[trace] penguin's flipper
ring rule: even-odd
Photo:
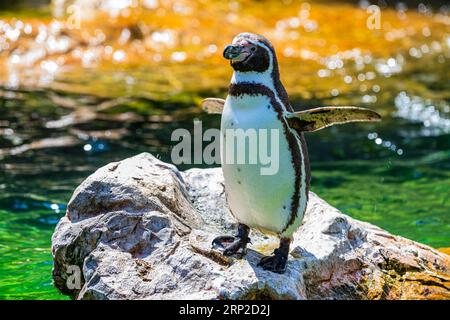
[[[203,100],[202,99],[201,105],[203,110],[208,113],[215,114],[221,114],[223,110],[225,102],[225,100],[224,99],[216,98],[207,98]]]
[[[308,131],[310,132],[315,131],[337,124],[341,124],[355,122],[372,122],[381,120],[381,116],[377,113],[369,109],[351,106],[329,106],[325,107],[321,107],[287,114],[286,117],[290,127],[298,131]]]

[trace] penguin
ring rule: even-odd
[[[213,241],[213,247],[222,249],[224,255],[242,258],[250,241],[250,229],[254,228],[266,233],[277,235],[280,240],[279,247],[273,251],[273,255],[263,257],[258,264],[262,269],[278,273],[285,273],[292,235],[301,225],[307,205],[310,185],[310,169],[307,146],[305,141],[304,132],[312,132],[336,124],[360,121],[380,121],[380,114],[368,109],[350,106],[335,106],[315,108],[294,112],[285,89],[281,82],[276,54],[273,45],[263,36],[251,33],[241,33],[234,38],[231,44],[224,48],[223,57],[230,61],[233,72],[226,99],[208,98],[202,101],[202,108],[209,113],[221,114],[221,164],[223,172],[226,198],[231,213],[238,222],[236,236],[224,235],[216,237]],[[231,161],[225,157],[230,152],[245,152],[245,159],[250,156],[249,150],[236,149],[235,145],[226,142],[231,138],[229,132],[250,130],[276,130],[279,134],[274,143],[278,148],[278,170],[272,174],[260,174],[265,164],[258,160],[254,163]]]

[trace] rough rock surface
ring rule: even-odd
[[[211,249],[211,240],[218,234],[224,233],[234,234],[234,223],[228,211],[224,197],[223,177],[220,169],[196,169],[180,172],[173,166],[162,162],[149,154],[142,154],[119,162],[110,164],[100,169],[88,178],[76,189],[67,209],[67,213],[58,224],[52,239],[52,249],[54,260],[53,276],[55,285],[64,293],[79,299],[315,299],[450,299],[450,257],[427,246],[393,235],[373,225],[355,220],[343,214],[312,193],[303,226],[295,233],[286,273],[281,275],[265,271],[256,266],[263,254],[269,254],[277,245],[277,239],[252,230],[251,238],[253,243],[244,259],[225,258],[218,252]],[[73,275],[73,265],[81,269],[81,287],[72,289],[66,285]]]

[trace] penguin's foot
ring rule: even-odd
[[[282,238],[280,241],[280,247],[274,250],[274,256],[269,256],[263,257],[259,262],[257,266],[269,271],[282,274],[286,271],[287,262],[288,258],[289,251],[290,239]]]
[[[274,255],[272,256],[267,256],[262,258],[259,262],[257,266],[261,267],[265,270],[271,271],[273,272],[283,274],[286,270],[287,260],[287,256],[279,254],[277,254],[277,248]]]
[[[217,248],[218,247],[223,249],[223,255],[227,256],[231,256],[232,255],[237,254],[239,258],[243,257],[246,253],[246,247],[249,240],[248,238],[248,241],[244,241],[241,239],[237,237],[229,236],[219,236],[214,239],[212,243],[213,247]]]
[[[239,223],[238,230],[238,234],[236,237],[230,236],[219,236],[215,238],[212,242],[212,247],[218,247],[223,248],[223,255],[228,256],[237,254],[240,259],[246,254],[247,245],[250,241],[248,236],[249,232],[249,228],[245,225]]]

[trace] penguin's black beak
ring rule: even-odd
[[[230,45],[226,46],[223,52],[223,57],[226,59],[234,61],[242,61],[248,57],[250,53],[247,47],[246,46],[238,45]]]
[[[229,60],[237,58],[241,53],[243,47],[241,46],[233,45],[229,45],[227,46],[226,46],[223,52],[223,56],[224,58]]]

